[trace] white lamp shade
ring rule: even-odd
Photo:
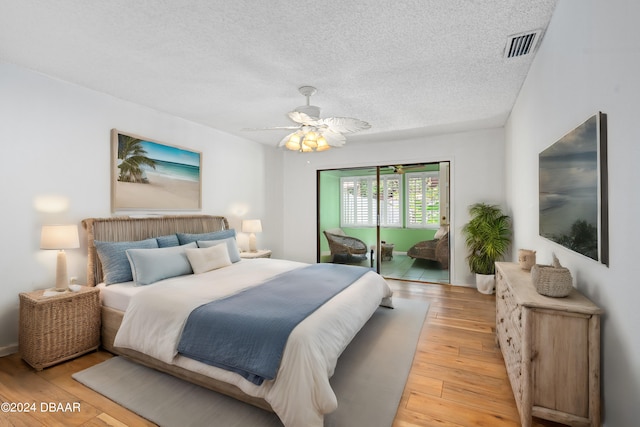
[[[79,238],[77,225],[42,225],[40,248],[43,249],[66,249],[79,248]]]
[[[243,220],[242,223],[242,231],[246,233],[257,233],[262,232],[261,220],[257,219],[253,219],[251,220]]]

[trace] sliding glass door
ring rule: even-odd
[[[344,263],[375,267],[376,242],[378,241],[378,222],[377,217],[378,207],[376,167],[318,171],[318,262],[329,262]]]
[[[385,277],[399,279],[432,282],[449,283],[449,241],[448,237],[449,187],[449,162],[441,162],[367,167],[318,171],[318,262],[337,262],[372,267]]]

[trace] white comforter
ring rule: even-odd
[[[248,395],[262,398],[269,402],[286,427],[322,427],[324,415],[337,409],[337,400],[328,380],[333,374],[338,357],[380,304],[390,304],[391,291],[382,277],[369,271],[351,286],[333,298],[300,323],[292,332],[287,343],[277,378],[257,386],[237,374],[178,355],[177,348],[181,333],[190,312],[200,305],[258,284],[276,274],[307,265],[302,263],[273,259],[256,259],[241,261],[225,268],[198,275],[183,276],[164,280],[148,286],[131,299],[115,341],[115,346],[133,349],[163,361],[236,385]]]

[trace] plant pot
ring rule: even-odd
[[[493,294],[495,287],[495,274],[488,275],[482,274],[476,274],[476,286],[478,291],[483,294]]]

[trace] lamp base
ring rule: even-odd
[[[250,233],[249,238],[249,251],[254,253],[257,252],[256,243],[256,237],[254,233]]]
[[[67,269],[66,254],[64,250],[60,250],[57,255],[56,281],[56,291],[63,292],[68,289],[68,278]]]

